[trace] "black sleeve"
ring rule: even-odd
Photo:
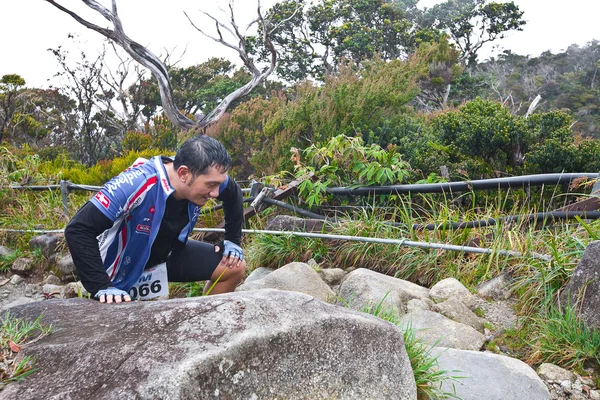
[[[219,195],[217,199],[223,202],[223,207],[225,219],[225,232],[224,239],[235,243],[241,245],[243,217],[243,198],[241,189],[234,179],[230,178],[226,187]]]
[[[65,229],[65,237],[75,266],[78,272],[80,280],[87,291],[93,296],[100,290],[113,286],[105,270],[100,253],[98,240],[97,237],[105,231],[113,226],[113,222],[107,217],[90,202],[87,202],[75,215],[70,221]]]

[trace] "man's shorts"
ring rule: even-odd
[[[187,245],[180,250],[175,251],[167,258],[167,272],[169,282],[193,282],[206,280],[210,280],[212,275],[220,262],[222,257],[222,253],[215,252],[215,246],[211,244],[194,240],[188,240]]]

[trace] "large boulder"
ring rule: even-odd
[[[340,287],[340,301],[355,309],[360,310],[377,306],[380,302],[384,310],[390,311],[398,315],[402,315],[406,312],[407,306],[407,302],[412,299],[420,299],[424,300],[429,298],[429,290],[414,283],[389,276],[368,269],[360,268],[349,273],[344,279]]]
[[[442,387],[442,391],[451,392],[455,389],[457,397],[463,400],[547,400],[551,398],[546,386],[533,369],[523,362],[516,359],[491,353],[452,349],[432,348],[432,355],[437,356],[440,370],[452,371],[457,369],[457,372],[447,372],[451,376],[458,376],[462,378],[455,380],[446,380]]]
[[[43,314],[42,323],[53,324],[54,332],[45,338],[23,348],[22,355],[36,358],[37,371],[22,381],[9,384],[0,394],[0,399],[252,399],[416,399],[416,387],[410,361],[405,351],[402,332],[392,324],[356,311],[324,303],[304,294],[273,290],[262,290],[194,298],[104,305],[87,299],[53,300],[16,307],[10,310],[15,316],[32,320]]]
[[[481,349],[485,341],[485,336],[470,326],[453,321],[442,315],[431,311],[423,310],[415,310],[403,316],[400,321],[400,326],[413,328],[416,337],[431,346],[447,347],[451,348],[476,351]]]
[[[256,280],[261,279],[273,272],[275,270],[263,267],[258,267],[251,272],[249,276],[245,279],[244,283],[248,283]]]
[[[600,328],[600,241],[593,241],[587,246],[582,258],[569,281],[562,292],[561,300],[564,306],[569,303],[581,310],[581,316],[583,321],[590,327],[596,327]]]
[[[324,282],[316,271],[306,263],[298,262],[292,262],[274,271],[260,279],[247,281],[236,289],[238,291],[243,291],[265,289],[273,289],[293,291],[308,294],[320,300],[332,302],[335,298],[335,294],[328,285]]]

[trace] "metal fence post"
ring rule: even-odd
[[[68,208],[68,198],[69,186],[69,182],[61,179],[60,184],[61,196],[63,207],[63,211],[66,217],[70,219],[70,216]]]

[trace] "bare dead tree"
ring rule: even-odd
[[[229,22],[231,26],[227,26],[208,14],[204,13],[215,22],[218,38],[208,35],[192,23],[195,28],[206,36],[224,45],[237,51],[244,64],[253,75],[251,81],[228,95],[219,103],[215,109],[206,115],[200,115],[197,121],[192,120],[181,113],[176,106],[173,96],[173,92],[168,74],[166,65],[155,55],[143,46],[129,38],[124,31],[122,23],[118,14],[116,0],[112,0],[112,10],[108,9],[94,0],[80,0],[86,5],[100,14],[113,25],[113,29],[103,28],[82,18],[77,14],[53,0],[44,0],[69,15],[82,25],[101,34],[119,45],[135,60],[149,70],[157,80],[161,97],[162,105],[166,116],[173,124],[185,130],[194,128],[200,131],[221,117],[232,102],[249,93],[262,81],[271,74],[275,67],[277,58],[277,53],[269,37],[269,22],[263,18],[260,6],[260,0],[258,2],[258,17],[249,24],[248,28],[257,23],[262,27],[262,35],[265,43],[271,55],[270,60],[270,65],[262,71],[259,70],[252,59],[248,54],[246,47],[246,36],[239,31],[233,12],[233,0],[229,2],[231,17]],[[222,30],[226,30],[239,40],[236,46],[223,39]]]

